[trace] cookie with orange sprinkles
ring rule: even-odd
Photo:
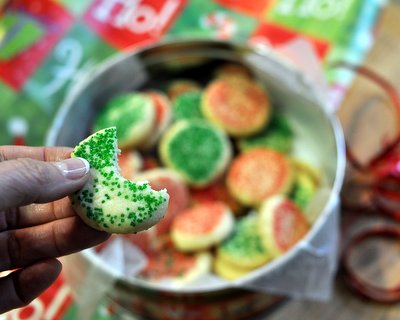
[[[118,152],[116,127],[110,127],[97,132],[80,142],[74,149],[71,156],[85,158],[90,164],[89,178],[84,186],[70,197],[74,209],[84,222],[93,228],[111,233],[133,233],[150,228],[164,216],[168,206],[169,196],[166,190],[154,191],[146,181],[132,182],[122,177],[118,170]]]
[[[306,217],[298,206],[290,199],[282,195],[276,195],[265,200],[262,204],[259,210],[258,227],[258,231],[261,237],[263,244],[274,258],[286,252],[305,236],[309,229],[309,226]]]
[[[162,162],[169,168],[175,170],[190,186],[205,186],[218,178],[226,169],[230,161],[232,152],[230,142],[227,136],[224,132],[205,121],[200,119],[186,119],[175,122],[166,132],[161,139],[159,146],[159,152]]]
[[[196,251],[209,249],[224,240],[231,232],[234,226],[234,217],[232,212],[228,206],[222,202],[207,202],[209,203],[200,204],[187,209],[175,218],[171,230],[171,238],[176,247],[183,252]]]
[[[256,148],[241,154],[234,158],[227,173],[227,183],[228,189],[235,198],[245,205],[253,206],[257,206],[265,199],[273,195],[288,192],[292,186],[293,178],[293,171],[290,162],[286,156],[272,149],[262,148]]]
[[[266,125],[269,119],[271,111],[271,107],[267,93],[259,84],[252,80],[241,78],[219,78],[209,83],[205,89],[202,98],[202,113],[210,122],[226,131],[230,135],[239,137],[244,136],[248,136],[258,132]]]

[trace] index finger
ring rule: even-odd
[[[0,146],[0,162],[10,160],[21,158],[29,158],[42,161],[57,161],[69,158],[71,153],[73,149],[68,147],[40,147],[18,146]]]

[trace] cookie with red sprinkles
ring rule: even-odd
[[[227,174],[227,183],[228,189],[234,197],[243,204],[251,206],[257,206],[265,199],[273,195],[288,192],[292,184],[293,178],[292,168],[290,162],[286,156],[272,149],[261,148],[252,149],[239,155],[233,159]]]
[[[143,180],[147,181],[153,190],[161,190],[165,189],[168,190],[169,198],[169,204],[166,212],[163,218],[152,228],[156,236],[167,234],[170,230],[172,222],[177,218],[180,213],[190,206],[191,198],[189,189],[179,175],[173,170],[165,168],[157,168],[144,171],[137,175],[134,180],[139,181]]]
[[[151,254],[147,256],[148,262],[144,270],[139,273],[138,277],[154,283],[166,282],[172,284],[180,286],[193,281],[210,272],[212,268],[212,255],[208,252],[201,252],[192,254],[179,251],[174,247],[172,243],[168,242],[167,243]]]
[[[153,102],[153,105],[155,109],[155,117],[154,126],[150,135],[138,146],[142,149],[148,149],[152,147],[157,143],[159,138],[166,129],[170,123],[172,119],[172,112],[171,103],[168,97],[164,93],[155,90],[151,90],[146,92]]]
[[[274,258],[286,252],[305,236],[309,229],[309,225],[305,216],[299,207],[290,199],[282,195],[276,195],[265,200],[262,204],[259,210],[259,216],[258,231],[261,237],[263,244]]]
[[[202,98],[202,113],[210,122],[226,131],[230,135],[239,137],[244,136],[248,136],[258,132],[266,125],[269,119],[271,111],[271,107],[267,93],[261,86],[254,81],[242,78],[220,78],[209,83],[205,89]]]
[[[234,217],[232,212],[228,206],[222,202],[207,202],[209,203],[199,204],[187,209],[175,218],[171,230],[171,237],[176,247],[182,251],[196,251],[208,249],[218,244],[228,236],[234,227]]]

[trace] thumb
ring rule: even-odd
[[[53,201],[69,195],[82,187],[87,179],[87,174],[90,168],[89,164],[85,159],[79,158],[72,158],[57,162],[45,162],[26,158],[19,159],[0,162],[0,210],[25,205],[32,203],[43,203]]]

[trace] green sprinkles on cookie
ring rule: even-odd
[[[251,214],[238,220],[235,226],[235,228],[231,235],[218,246],[216,254],[226,261],[234,265],[246,268],[256,268],[266,263],[271,257],[263,245],[260,235],[258,233],[258,220],[256,215]]]
[[[128,93],[116,96],[110,100],[108,102],[99,112],[94,121],[93,131],[98,131],[105,128],[113,126],[117,127],[118,131],[117,135],[119,146],[121,149],[138,146],[147,139],[152,132],[155,123],[156,113],[153,101],[148,95],[141,93]]]
[[[83,221],[93,228],[111,233],[135,233],[149,228],[158,222],[165,215],[169,200],[169,196],[165,189],[158,191],[152,190],[149,184],[145,181],[134,183],[121,177],[118,171],[117,156],[117,149],[116,127],[111,127],[96,132],[78,144],[70,156],[85,158],[90,164],[90,176],[83,188],[71,196],[72,205]]]
[[[213,181],[225,171],[230,161],[232,152],[230,142],[226,134],[206,121],[198,119],[193,119],[189,120],[180,120],[170,127],[163,137],[160,143],[160,156],[164,164],[168,167],[174,170],[189,184],[193,186],[203,186]]]
[[[202,92],[200,91],[188,91],[177,96],[173,103],[173,112],[175,119],[190,119],[197,118],[201,119],[203,117],[200,106],[201,106],[201,102]]]
[[[269,124],[260,132],[255,135],[248,137],[239,139],[238,146],[241,151],[246,151],[254,148],[263,147],[269,148],[273,149],[282,153],[289,153],[292,147],[294,136],[292,129],[286,118],[280,114],[276,113],[271,116]]]

